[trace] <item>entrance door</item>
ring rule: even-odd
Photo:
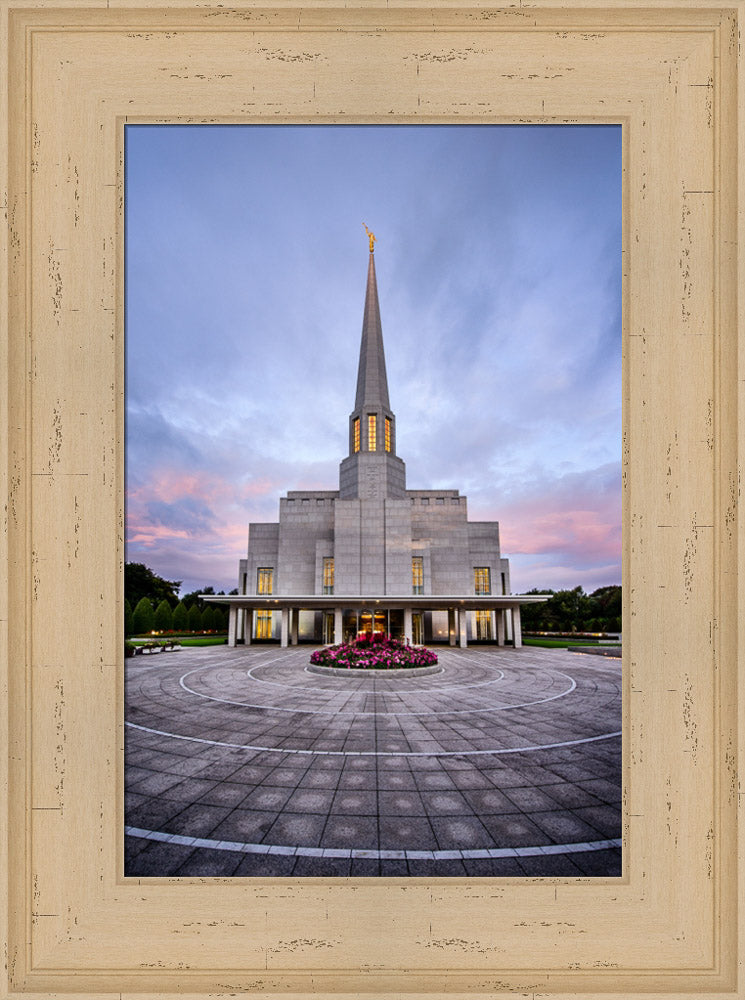
[[[322,641],[324,645],[332,645],[334,642],[334,612],[323,612],[323,630]]]

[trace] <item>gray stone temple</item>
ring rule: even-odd
[[[374,236],[370,233],[370,248],[355,401],[349,420],[348,453],[340,464],[338,490],[292,491],[280,499],[277,523],[250,523],[247,556],[239,565],[238,596],[213,598],[229,605],[229,645],[274,639],[285,645],[306,641],[337,643],[363,632],[382,631],[415,644],[443,641],[464,646],[471,640],[521,645],[520,604],[546,598],[510,594],[509,561],[501,556],[498,522],[468,521],[466,497],[452,489],[407,489],[405,464],[396,451],[396,420],[389,398],[374,257]]]

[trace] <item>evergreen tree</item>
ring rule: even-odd
[[[154,628],[161,632],[173,629],[173,615],[169,602],[164,599],[159,604],[155,612],[154,621]]]
[[[129,601],[125,599],[124,606],[124,631],[125,637],[133,634],[133,612]]]
[[[195,603],[190,608],[188,614],[188,626],[190,631],[197,632],[201,630],[201,613],[198,605]]]
[[[143,635],[150,632],[154,629],[154,614],[151,602],[146,597],[142,597],[134,609],[133,618],[133,635]]]
[[[214,611],[211,605],[207,605],[202,612],[201,617],[201,624],[203,631],[210,631],[214,630]]]
[[[187,630],[189,626],[188,615],[188,611],[183,601],[180,601],[174,609],[173,614],[173,629],[178,632]]]

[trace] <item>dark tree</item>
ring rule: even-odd
[[[188,611],[184,603],[181,601],[175,606],[173,613],[173,627],[175,631],[184,631],[188,629]]]
[[[133,612],[129,601],[125,599],[124,606],[124,632],[125,636],[129,636],[133,634]]]
[[[142,597],[134,609],[133,618],[133,635],[141,635],[149,633],[154,629],[154,614],[152,605],[147,597]]]
[[[201,614],[201,626],[203,631],[211,631],[215,628],[213,607],[210,605],[206,605]]]
[[[145,596],[155,605],[166,599],[172,608],[178,603],[178,591],[182,581],[169,581],[158,576],[144,564],[138,563],[126,563],[124,571],[125,597],[129,600],[131,605],[135,606]]]
[[[190,608],[188,614],[188,622],[189,630],[192,631],[197,632],[201,630],[201,612],[199,606],[195,603]]]
[[[211,586],[206,586],[185,595],[182,599],[185,604],[191,607],[192,605],[197,604],[200,610],[203,610],[206,605],[199,596],[201,594],[215,594],[214,588]]]
[[[158,631],[167,631],[173,629],[173,614],[170,605],[167,600],[163,600],[158,604],[154,617],[154,628]]]

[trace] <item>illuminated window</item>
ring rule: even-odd
[[[368,451],[375,451],[377,447],[376,433],[377,431],[377,420],[376,415],[372,414],[368,416]]]
[[[355,418],[353,422],[353,449],[355,453],[360,451],[360,423],[359,418]]]
[[[385,420],[385,451],[390,453],[391,449],[391,422],[390,418],[386,417]]]
[[[489,640],[492,638],[491,623],[491,612],[484,610],[478,610],[476,613],[476,638],[482,640]]]
[[[423,557],[412,557],[412,594],[423,594]]]
[[[272,632],[272,611],[258,610],[256,613],[256,639],[270,639]]]
[[[334,588],[334,558],[330,557],[323,557],[323,594],[333,594]]]
[[[490,577],[490,571],[489,567],[474,567],[474,591],[476,595],[489,595],[491,592]]]
[[[273,568],[258,568],[257,573],[257,594],[272,594],[273,590]]]

